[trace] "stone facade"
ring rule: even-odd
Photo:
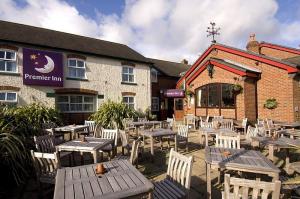
[[[1,78],[0,87],[12,86],[20,88],[18,92],[18,105],[26,105],[35,102],[41,103],[51,107],[55,107],[55,98],[53,95],[47,98],[47,93],[54,94],[57,88],[53,87],[35,86],[23,85],[23,81],[22,72],[23,74],[22,51],[23,47],[35,49],[59,52],[63,54],[64,74],[64,88],[76,88],[92,90],[98,92],[98,95],[103,95],[104,99],[97,98],[97,107],[99,107],[102,102],[107,100],[120,101],[122,100],[122,93],[135,93],[135,108],[143,111],[151,105],[151,93],[150,70],[150,65],[143,63],[133,62],[135,66],[134,65],[135,84],[131,85],[122,83],[122,60],[90,55],[80,54],[78,55],[86,57],[86,74],[87,80],[73,80],[68,78],[67,56],[70,54],[74,54],[74,52],[63,51],[51,49],[41,48],[33,46],[18,46],[17,60],[18,74],[10,74],[0,73]]]

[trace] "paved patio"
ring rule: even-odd
[[[194,160],[194,164],[193,164],[191,185],[190,198],[206,198],[206,179],[205,160],[204,149],[201,149],[199,142],[199,137],[196,131],[189,134],[190,148],[189,152],[185,152],[184,148],[179,148],[179,152],[184,154],[188,156],[193,154]],[[153,181],[158,181],[165,178],[169,153],[169,150],[167,150],[167,143],[164,143],[164,150],[160,150],[158,142],[155,149],[155,159],[153,163],[149,161],[150,153],[149,145],[145,145],[145,151],[138,167],[138,168],[145,176]],[[14,192],[11,198],[33,198],[31,199],[38,198],[38,191],[37,186],[33,177],[27,180],[29,181],[25,185]],[[221,194],[222,186],[217,184],[217,173],[215,170],[212,174],[213,183],[212,190],[213,198],[221,198]],[[54,186],[48,186],[44,188],[44,198],[53,198]],[[86,153],[85,158],[85,164],[92,164],[93,162],[92,156]],[[76,164],[80,166],[80,157],[76,155]],[[276,165],[282,165],[283,161],[275,161]],[[67,162],[65,158],[63,161],[63,165]],[[121,147],[118,148],[118,154],[121,150]]]

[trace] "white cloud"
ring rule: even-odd
[[[133,48],[146,56],[179,61],[184,58],[194,61],[210,44],[210,38],[206,37],[206,29],[210,21],[215,21],[221,29],[221,35],[217,37],[217,41],[223,43],[241,48],[245,47],[250,33],[256,33],[258,40],[262,40],[284,44],[293,45],[300,41],[300,23],[298,18],[288,24],[281,23],[276,19],[275,15],[278,10],[278,3],[274,0],[254,0],[250,1],[240,0],[154,0],[126,0],[125,7],[123,13],[119,16],[114,14],[108,15],[98,14],[96,19],[88,18],[71,5],[59,0],[27,0],[27,5],[24,7],[19,7],[13,0],[0,0],[0,19],[12,21],[78,34],[94,37],[127,44]]]

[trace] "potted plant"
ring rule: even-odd
[[[239,84],[234,84],[233,87],[234,88],[232,88],[235,93],[242,93],[243,87]]]
[[[277,100],[274,98],[271,98],[267,99],[264,105],[264,108],[270,109],[274,109],[277,108],[278,104]]]
[[[194,94],[194,92],[188,89],[186,89],[185,94],[187,96],[192,97]]]

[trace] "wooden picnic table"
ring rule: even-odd
[[[220,129],[214,128],[205,128],[201,127],[200,129],[199,127],[200,139],[200,144],[203,144],[204,140],[203,141],[203,137],[205,137],[205,146],[208,146],[208,141],[210,136],[217,136],[215,135],[223,133],[221,134],[225,135],[237,135],[237,133],[229,129],[225,129],[219,128]]]
[[[300,122],[293,122],[291,123],[277,123],[274,125],[282,126],[280,127],[287,128],[299,128],[300,126]]]
[[[295,148],[300,148],[300,140],[298,139],[294,139],[283,137],[281,137],[277,139],[275,139],[271,137],[251,137],[252,141],[252,142],[256,142],[260,145],[264,146],[268,146],[269,153],[268,158],[273,161],[274,161],[274,153],[275,149],[281,150],[279,149],[285,149],[286,153],[285,155],[286,157],[285,164],[287,167],[290,162],[289,157],[289,150]],[[256,143],[255,145],[257,145]]]
[[[131,122],[130,124],[136,127],[138,127],[148,125],[153,125],[151,126],[155,127],[155,125],[159,125],[161,128],[161,123],[163,122],[159,121],[137,121],[135,122]]]
[[[146,137],[150,138],[150,142],[151,152],[152,158],[154,155],[154,138],[159,138],[161,139],[163,137],[174,136],[175,142],[175,151],[177,151],[177,137],[176,135],[177,133],[169,129],[163,129],[159,128],[161,129],[146,130],[141,132],[142,137],[143,135],[144,144],[145,142],[145,137]]]
[[[279,137],[282,136],[288,136],[292,139],[297,138],[295,137],[300,137],[300,130],[298,129],[281,129],[283,130],[279,130],[275,132],[277,133]]]
[[[56,149],[58,153],[62,151],[76,151],[81,153],[86,152],[92,153],[94,159],[94,163],[97,163],[98,161],[98,156],[99,150],[106,146],[110,144],[114,145],[114,140],[112,139],[104,139],[100,138],[86,137],[85,139],[86,141],[84,142],[83,143],[81,139],[77,139],[66,142],[56,146]]]
[[[211,193],[211,169],[224,169],[229,170],[246,172],[260,174],[265,174],[271,177],[273,177],[273,181],[279,179],[279,175],[280,171],[273,163],[264,156],[261,152],[253,150],[237,149],[233,149],[210,147],[205,147],[205,158],[206,166],[207,174],[206,172],[207,182],[207,198],[212,198]],[[226,152],[231,153],[226,157]]]
[[[58,132],[66,134],[68,133],[70,135],[70,139],[74,139],[78,138],[79,137],[78,134],[85,131],[89,132],[89,126],[87,125],[66,125],[68,126],[56,127],[54,130]],[[77,133],[77,137],[76,136]]]
[[[68,167],[60,169],[57,171],[54,195],[54,199],[77,199],[81,198],[98,199],[103,199],[126,198],[136,196],[137,198],[146,195],[148,195],[150,199],[152,195],[152,191],[154,187],[150,180],[149,180],[144,176],[131,164],[126,160],[116,160],[102,163],[107,171],[104,175],[98,176],[95,171],[97,164],[88,165],[73,167]]]

